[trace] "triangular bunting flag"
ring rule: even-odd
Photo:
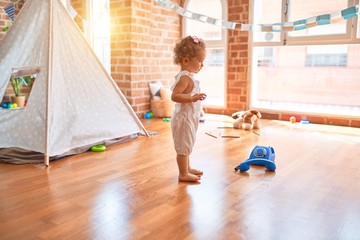
[[[12,2],[11,4],[5,7],[4,9],[5,11],[11,19],[13,22],[14,20],[14,5]]]

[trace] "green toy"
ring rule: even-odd
[[[91,147],[91,151],[96,152],[102,152],[106,150],[106,146],[102,145],[96,145]]]

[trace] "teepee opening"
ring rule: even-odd
[[[12,109],[16,109],[20,108],[25,107],[24,104],[19,104],[16,99],[22,99],[26,103],[31,93],[32,87],[36,79],[37,74],[41,71],[41,68],[37,66],[30,66],[28,67],[12,68],[11,74],[8,80],[8,85],[5,91],[4,97],[0,100],[2,108]]]

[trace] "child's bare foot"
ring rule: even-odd
[[[202,177],[189,173],[185,175],[179,175],[179,181],[186,182],[196,182],[200,180],[201,178]]]
[[[202,176],[203,174],[203,172],[201,170],[189,168],[189,173],[199,176]]]

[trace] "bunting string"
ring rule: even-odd
[[[354,17],[359,15],[359,11],[360,5],[355,5],[351,7],[344,9],[340,11],[329,14],[325,14],[295,21],[293,22],[284,22],[268,24],[248,24],[233,22],[217,19],[201,14],[189,11],[183,8],[179,5],[169,0],[155,0],[158,4],[184,17],[201,22],[215,25],[220,27],[229,29],[242,31],[263,32],[275,32],[296,31],[314,27],[317,26],[337,23],[343,20],[347,20]]]
[[[242,31],[265,32],[273,32],[296,31],[314,27],[317,26],[337,23],[343,20],[347,20],[354,17],[359,15],[360,5],[355,5],[351,7],[344,9],[340,11],[329,14],[325,14],[295,21],[293,22],[284,22],[268,24],[246,24],[237,22],[233,22],[217,19],[201,14],[189,11],[183,8],[179,5],[169,0],[155,0],[158,4],[184,17],[201,22],[210,24],[229,29]],[[14,6],[21,0],[18,0],[3,8],[13,22],[14,20]],[[81,17],[71,5],[69,1],[67,1],[67,8],[73,19],[77,16],[80,17],[84,25],[87,24],[86,20]]]

